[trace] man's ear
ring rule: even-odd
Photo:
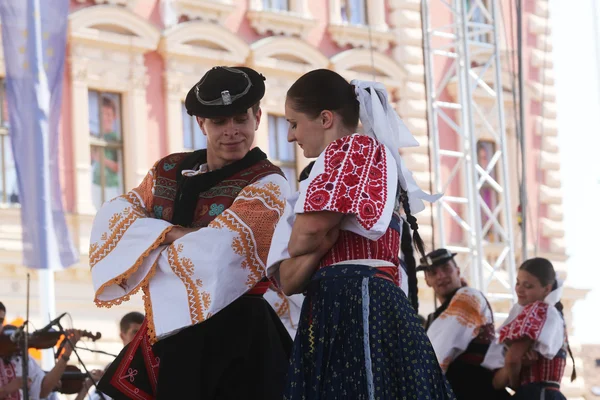
[[[206,119],[207,118],[202,118],[197,116],[195,117],[198,124],[202,133],[206,136],[206,135],[205,131],[204,126]]]
[[[427,272],[424,272],[424,275],[426,283],[428,287],[432,287],[432,283],[431,285]]]
[[[262,109],[259,107],[257,111],[254,116],[255,118],[255,131],[257,131],[259,127],[262,115]]]

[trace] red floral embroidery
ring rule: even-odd
[[[14,366],[10,360],[4,360],[0,359],[0,388],[8,384],[16,378],[16,372]],[[20,400],[21,396],[19,391],[10,394],[12,395],[8,395],[3,399],[10,400]]]
[[[387,176],[385,147],[370,137],[363,135],[349,135],[331,143],[325,150],[324,171],[313,180],[308,187],[304,207],[304,212],[319,211],[331,211],[356,215],[358,222],[366,229],[371,229],[381,216],[387,199]]]
[[[508,341],[514,341],[519,339],[528,338],[532,340],[537,340],[546,321],[548,309],[548,304],[538,301],[526,306],[514,320],[500,330],[499,341],[501,343]]]
[[[346,186],[351,187],[358,185],[360,182],[360,178],[355,174],[349,174],[343,178],[343,181]]]

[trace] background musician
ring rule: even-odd
[[[136,311],[125,314],[121,319],[119,325],[120,333],[119,335],[124,346],[131,342],[139,330],[144,320],[144,314]],[[93,386],[93,382],[88,377],[84,383],[82,389],[74,400],[84,400],[88,394],[89,389]],[[101,397],[94,388],[89,394],[89,400],[98,400],[103,399],[108,400],[112,399],[107,395],[103,394]],[[90,372],[95,382],[97,383],[105,372],[101,370],[94,370]]]
[[[70,342],[65,343],[64,352],[60,356],[52,370],[46,374],[32,357],[28,357],[28,373],[29,397],[33,400],[37,400],[47,397],[57,387],[64,372],[73,350],[71,344],[75,345],[81,337],[81,333],[76,330],[66,330],[65,333],[69,338]],[[22,358],[19,351],[10,355],[0,358],[0,399],[22,399]],[[0,319],[3,324],[6,313],[6,308],[4,304],[0,302]],[[0,324],[0,334],[4,334],[4,326]]]

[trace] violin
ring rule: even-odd
[[[28,335],[28,348],[39,349],[48,349],[54,347],[62,335],[61,332],[52,330],[48,331],[36,331]],[[21,350],[21,345],[20,341],[14,342],[11,338],[11,336],[18,328],[12,325],[6,325],[3,329],[0,335],[0,357],[8,357],[20,354]]]
[[[57,391],[64,394],[74,394],[78,393],[82,390],[85,379],[89,376],[75,365],[67,365],[63,374],[61,378],[60,383],[56,390]]]
[[[99,332],[95,333],[97,334],[92,334],[92,333],[86,330],[77,330],[77,332],[79,332],[81,338],[88,338],[95,342],[95,341],[100,339],[101,337],[101,333]],[[56,352],[56,359],[58,359],[62,353],[62,351],[64,347],[67,342],[66,338],[63,338]]]

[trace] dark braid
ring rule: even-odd
[[[422,257],[425,257],[425,248],[424,243],[418,232],[418,224],[416,218],[411,214],[409,201],[408,194],[405,189],[401,189],[401,194],[400,198],[403,206],[404,211],[406,215],[406,219],[413,233],[412,239],[414,244],[417,248]]]
[[[577,376],[575,362],[573,354],[567,337],[567,348],[568,352],[573,364],[573,367],[571,377],[571,383],[575,380]],[[555,307],[559,312],[563,320],[564,322],[565,320],[563,312],[564,307],[561,301],[560,301],[555,304]],[[552,289],[555,290],[558,288],[558,283],[555,279]],[[567,327],[566,326],[566,321],[565,324],[565,334],[568,336],[566,332]]]
[[[401,242],[401,250],[404,256],[404,262],[406,263],[408,280],[409,296],[411,303],[416,312],[418,313],[419,304],[418,295],[418,285],[416,271],[416,261],[414,255],[414,250],[410,234],[409,224],[403,219]]]
[[[414,309],[418,313],[419,302],[418,301],[418,282],[416,272],[416,260],[414,256],[414,250],[413,245],[415,245],[423,257],[425,254],[424,244],[418,232],[418,226],[416,218],[411,213],[407,191],[401,188],[400,198],[406,217],[406,221],[403,222],[401,241],[401,250],[404,255],[404,260],[407,266],[407,273],[410,299]],[[410,230],[414,231],[411,242]]]

